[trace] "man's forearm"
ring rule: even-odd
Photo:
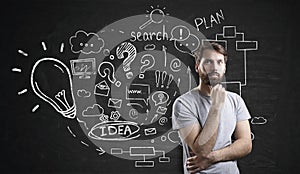
[[[195,154],[199,157],[201,158],[205,158],[209,155],[213,148],[216,142],[219,127],[220,115],[222,109],[225,101],[226,93],[225,89],[220,85],[217,85],[212,88],[210,95],[211,99],[211,104],[206,120],[204,124],[201,129],[200,124],[195,124],[194,126],[188,130],[186,129],[182,129],[182,134],[187,137],[186,139],[187,143]],[[189,130],[192,132],[190,135]]]
[[[193,148],[194,153],[198,156],[206,157],[212,150],[215,144],[218,132],[219,122],[220,113],[220,109],[215,108],[217,107],[212,106],[209,111],[207,119],[203,128],[199,133],[194,143],[194,150]]]
[[[251,140],[247,139],[239,139],[230,145],[226,147],[212,152],[211,156],[212,156],[214,163],[217,162],[224,161],[235,160],[245,156],[250,153],[252,148],[252,144]]]

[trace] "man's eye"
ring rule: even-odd
[[[213,62],[210,60],[205,60],[205,62],[203,63],[207,64],[211,64]]]

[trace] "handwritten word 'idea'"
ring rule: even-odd
[[[123,121],[106,121],[108,122],[104,122],[96,124],[90,131],[88,134],[90,138],[92,138],[96,140],[110,140],[123,141],[133,139],[139,137],[138,131],[140,130],[139,126],[135,122]]]
[[[198,31],[200,30],[201,26],[204,26],[206,30],[207,29],[211,28],[216,24],[220,24],[223,19],[224,22],[225,18],[221,9],[220,8],[219,12],[214,13],[216,14],[211,14],[209,18],[202,17],[198,18],[196,18],[195,17],[194,22],[196,26]]]

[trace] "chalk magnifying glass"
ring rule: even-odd
[[[158,24],[162,22],[164,18],[165,14],[164,13],[161,9],[155,9],[151,11],[150,15],[150,19],[140,26],[139,29],[142,30],[146,27],[152,23],[154,23]]]

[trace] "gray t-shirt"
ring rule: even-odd
[[[211,105],[211,97],[201,94],[199,90],[195,88],[188,92],[182,95],[176,99],[173,105],[172,116],[172,124],[174,130],[178,130],[185,127],[197,122],[203,127],[207,118],[208,113]],[[244,120],[250,119],[251,117],[243,100],[240,96],[232,92],[226,91],[227,96],[220,116],[220,120],[217,139],[213,150],[224,148],[232,143],[232,135],[235,129],[237,122]],[[201,171],[200,174],[238,174],[239,172],[236,161],[227,161],[225,162],[219,162],[210,166],[205,170]],[[189,148],[182,138],[181,139],[183,147],[183,159],[184,173],[189,173],[186,167],[186,161],[188,157],[190,157]]]

